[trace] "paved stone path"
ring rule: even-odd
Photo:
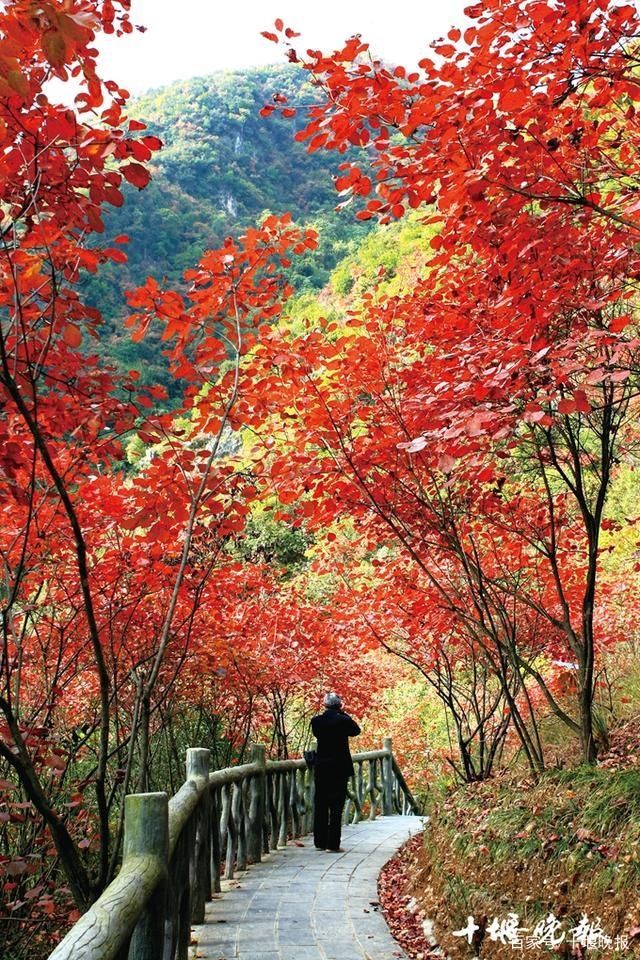
[[[195,947],[191,956],[205,960],[395,960],[406,956],[391,935],[377,904],[377,877],[381,868],[400,845],[424,826],[421,818],[396,816],[378,819],[343,828],[342,842],[345,852],[340,854],[316,851],[312,838],[307,837],[271,854],[261,864],[256,864],[227,884],[221,897],[208,904],[204,924],[194,928]]]

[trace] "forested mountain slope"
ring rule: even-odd
[[[355,222],[350,211],[335,214],[336,194],[330,177],[339,161],[323,152],[308,154],[304,145],[294,141],[295,125],[276,116],[261,118],[260,109],[280,92],[297,104],[313,102],[316,94],[301,72],[289,67],[267,67],[248,71],[219,73],[185,81],[152,92],[134,103],[129,114],[148,124],[149,132],[161,138],[165,147],[153,157],[153,182],[142,192],[127,184],[124,207],[112,211],[105,222],[108,236],[128,235],[128,264],[104,267],[90,282],[89,296],[107,320],[104,350],[122,366],[155,365],[157,344],[132,345],[120,322],[126,307],[124,291],[141,283],[149,275],[178,284],[184,270],[195,264],[204,249],[219,244],[226,235],[239,233],[266,211],[290,211],[297,222],[314,224],[321,234],[321,250],[297,265],[296,286],[318,288],[326,282],[332,269],[358,237],[365,235],[368,226]]]

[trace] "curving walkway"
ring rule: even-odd
[[[316,851],[311,838],[307,837],[273,853],[224,885],[225,893],[207,905],[205,924],[194,928],[192,956],[201,960],[395,960],[406,956],[389,931],[377,904],[377,877],[381,868],[403,842],[424,827],[421,817],[396,816],[367,821],[343,828],[343,854]]]

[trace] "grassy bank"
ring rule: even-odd
[[[640,924],[640,757],[631,755],[610,765],[549,772],[536,783],[504,777],[459,789],[431,802],[431,824],[425,834],[425,843],[414,864],[412,890],[426,916],[433,920],[435,939],[451,957],[470,957],[477,953],[489,957],[513,956],[514,949],[500,924],[511,912],[518,915],[524,951],[538,956],[553,948],[526,940],[538,922],[552,914],[558,919],[554,940],[565,930],[564,942],[554,945],[555,953],[571,954],[572,933],[584,914],[615,941],[599,950],[592,943],[587,954],[618,957],[640,954],[638,935]],[[473,943],[452,933],[466,927],[470,915],[478,926]],[[614,939],[621,936],[630,939],[626,945]]]

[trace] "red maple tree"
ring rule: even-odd
[[[424,254],[422,277],[405,296],[380,297],[373,291],[338,330],[330,324],[296,339],[286,363],[281,339],[274,348],[270,370],[299,416],[294,458],[275,467],[279,484],[301,474],[325,505],[316,514],[321,523],[337,512],[369,517],[397,540],[430,579],[439,579],[427,551],[429,535],[457,559],[487,604],[487,590],[505,590],[545,619],[553,633],[561,632],[578,676],[577,716],[565,719],[581,736],[585,759],[595,758],[592,713],[597,639],[595,622],[600,542],[607,498],[616,464],[629,456],[638,387],[638,342],[635,325],[637,262],[637,46],[640,24],[635,7],[596,0],[556,5],[546,0],[491,0],[466,9],[472,23],[463,34],[456,28],[411,72],[369,57],[367,44],[355,37],[329,57],[312,50],[303,61],[289,45],[289,59],[301,64],[325,95],[297,136],[313,150],[362,147],[362,161],[342,163],[335,185],[347,202],[363,198],[359,218],[397,219],[409,208],[422,209],[439,231]],[[498,535],[505,565],[499,574],[474,557],[469,522]],[[543,569],[552,593],[521,573],[523,555]],[[260,348],[267,363],[272,343]]]

